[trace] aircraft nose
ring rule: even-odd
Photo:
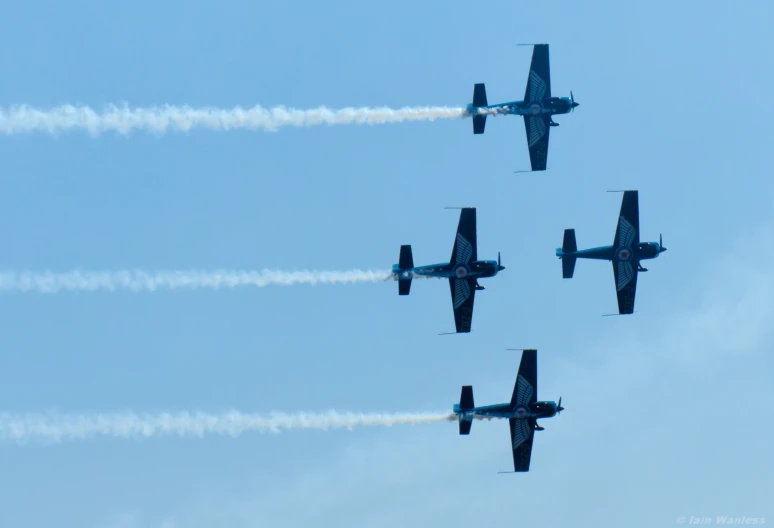
[[[573,102],[572,105],[573,109],[574,108],[579,106],[579,103],[575,102]]]
[[[501,265],[499,266],[498,267],[498,271],[502,271],[502,270],[506,269],[506,267]]]

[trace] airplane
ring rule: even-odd
[[[551,118],[555,115],[571,113],[580,104],[575,101],[571,90],[570,97],[551,97],[551,86],[548,44],[535,44],[524,100],[488,105],[484,82],[475,84],[472,103],[467,105],[465,115],[473,117],[473,134],[484,134],[487,115],[520,115],[524,118],[531,165],[531,171],[546,171],[550,127],[560,126]]]
[[[565,229],[562,247],[556,249],[556,254],[562,261],[563,278],[572,278],[577,258],[582,258],[612,261],[620,315],[633,314],[637,282],[638,272],[648,272],[647,268],[642,267],[641,261],[656,258],[667,249],[663,244],[661,234],[658,242],[640,242],[638,190],[628,190],[623,193],[621,208],[613,245],[578,251],[574,229]]]
[[[476,208],[462,208],[450,262],[416,267],[414,265],[411,245],[402,245],[399,254],[399,263],[392,266],[392,276],[399,284],[399,295],[409,295],[412,279],[430,277],[449,279],[456,329],[456,333],[469,333],[471,328],[475,291],[484,290],[479,284],[477,279],[493,277],[506,268],[501,264],[499,251],[497,260],[477,260]]]
[[[473,419],[507,418],[509,422],[514,468],[514,472],[525,472],[529,471],[534,436],[532,431],[541,431],[545,429],[537,424],[538,419],[551,418],[564,410],[561,404],[561,396],[558,402],[537,400],[537,349],[527,349],[523,351],[516,381],[510,403],[506,403],[475,408],[472,387],[463,385],[459,404],[454,404],[453,413],[457,415],[460,435],[470,435]]]

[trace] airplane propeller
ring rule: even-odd
[[[574,101],[574,97],[572,91],[571,92],[571,108],[572,108],[571,112],[574,112],[575,107],[579,106],[579,103],[577,103]]]
[[[498,252],[498,258],[497,262],[498,266],[498,271],[501,271],[505,269],[505,267],[501,265],[501,259],[500,252]]]
[[[565,409],[561,406],[561,404],[562,398],[560,397],[557,404],[557,414],[558,414]]]
[[[663,246],[662,236],[660,233],[659,244],[661,253],[662,252],[667,250],[667,248]]]

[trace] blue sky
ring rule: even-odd
[[[771,102],[772,5],[767,2],[419,3],[399,1],[386,4],[275,2],[18,2],[5,6],[0,25],[0,104],[179,104],[223,106],[465,105],[475,82],[486,82],[490,102],[522,98],[531,52],[518,42],[550,42],[553,94],[575,96],[581,106],[552,131],[547,173],[514,175],[529,164],[523,125],[517,117],[489,119],[485,136],[473,136],[469,121],[280,130],[277,134],[241,131],[89,136],[83,133],[1,137],[0,268],[15,270],[234,268],[322,269],[390,268],[401,244],[412,243],[417,264],[444,260],[450,253],[458,215],[444,205],[476,205],[480,258],[502,257],[507,268],[478,297],[471,335],[437,337],[453,325],[448,288],[442,281],[416,283],[409,298],[399,298],[394,284],[106,294],[4,294],[0,302],[0,409],[11,411],[327,410],[384,411],[451,409],[463,384],[472,384],[480,404],[508,401],[519,358],[506,347],[538,347],[541,399],[562,398],[566,410],[537,437],[529,475],[496,475],[512,466],[506,422],[475,423],[470,437],[458,437],[456,424],[190,439],[160,438],[138,441],[105,438],[55,445],[0,444],[0,527],[165,528],[429,525],[674,526],[678,516],[748,515],[774,521],[771,437],[772,307]],[[635,316],[603,319],[616,305],[610,266],[580,261],[573,280],[564,282],[554,253],[564,228],[575,227],[580,247],[612,243],[620,198],[606,189],[639,188],[642,236],[655,241],[661,232],[669,250],[640,278]]]

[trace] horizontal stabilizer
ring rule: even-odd
[[[472,421],[465,420],[461,420],[460,422],[459,420],[459,434],[462,435],[466,435],[470,434],[470,432],[472,425]]]
[[[400,271],[408,271],[413,270],[414,266],[411,245],[401,245],[400,250],[398,268],[399,266]],[[399,295],[409,295],[412,281],[410,274],[407,274],[409,278],[402,278],[398,280],[399,290]]]
[[[474,408],[474,403],[472,386],[463,386],[461,391],[460,402],[458,408],[461,411],[467,411]],[[459,422],[459,435],[469,435],[472,425],[472,420],[467,420],[461,419]]]
[[[573,277],[576,261],[576,257],[571,255],[577,252],[577,246],[575,234],[575,229],[565,229],[564,233],[562,246],[561,250],[562,254],[562,268],[563,278],[571,278]]]
[[[565,229],[562,247],[562,253],[573,253],[577,252],[577,246],[575,234],[575,229]]]
[[[576,265],[576,257],[566,256],[562,258],[562,268],[563,278],[568,279],[573,277],[575,265]]]
[[[414,268],[413,257],[412,252],[411,245],[402,245],[400,249],[399,260],[398,266],[402,270],[409,270]]]
[[[485,130],[486,119],[487,115],[479,115],[473,117],[473,130],[474,134],[483,134]]]
[[[478,83],[474,85],[474,91],[472,105],[475,107],[483,107],[488,105],[486,93],[484,83]]]
[[[488,105],[484,83],[479,83],[474,85],[474,91],[472,104],[473,108],[484,107]],[[486,119],[487,115],[475,115],[473,118],[473,130],[474,134],[483,134],[485,130]]]
[[[475,408],[474,402],[472,386],[463,386],[461,392],[460,402],[459,406],[460,410],[469,410]]]

